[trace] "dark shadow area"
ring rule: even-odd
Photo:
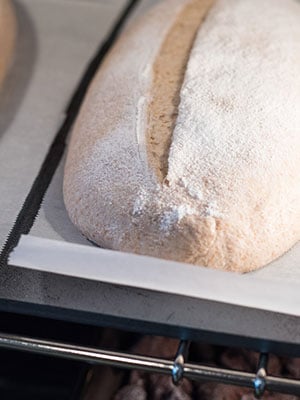
[[[0,398],[14,400],[71,400],[69,399],[79,400],[83,384],[86,378],[88,367],[86,363],[31,353],[2,348],[0,350],[1,363],[0,368]],[[0,315],[0,329],[1,333],[7,333],[13,335],[17,335],[69,343],[92,346],[96,344],[100,334],[99,330],[93,327],[53,320],[2,312]]]
[[[14,119],[21,105],[31,79],[34,69],[36,61],[38,46],[37,37],[33,22],[25,7],[17,1],[13,1],[17,19],[17,32],[16,43],[13,62],[3,84],[0,94],[0,137],[5,134],[5,133]]]

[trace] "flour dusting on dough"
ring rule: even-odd
[[[180,205],[171,207],[171,209],[164,212],[161,219],[160,224],[160,229],[163,231],[167,232],[176,224],[180,223],[180,222],[185,216],[192,215],[197,213],[197,211],[193,208],[184,204]]]

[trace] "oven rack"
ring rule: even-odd
[[[49,340],[42,340],[34,338],[4,333],[0,333],[0,348],[14,350],[84,362],[88,364],[97,365],[104,365],[132,370],[139,370],[145,372],[162,374],[171,376],[174,384],[179,384],[183,377],[192,381],[198,381],[217,382],[229,385],[241,386],[253,389],[256,398],[261,398],[266,390],[269,391],[300,396],[300,381],[294,379],[270,376],[267,374],[268,354],[261,352],[256,373],[252,373],[216,367],[207,366],[196,363],[187,363],[190,342],[183,340],[179,342],[177,354],[175,356],[174,360],[138,355],[126,352],[109,351],[92,347],[81,346],[77,346],[66,343]]]

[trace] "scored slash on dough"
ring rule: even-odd
[[[159,51],[153,66],[153,78],[152,85],[149,96],[151,100],[148,109],[148,116],[146,138],[147,136],[147,147],[148,159],[151,167],[155,172],[158,179],[162,184],[167,174],[169,150],[172,140],[172,136],[178,113],[178,108],[180,101],[180,93],[190,53],[197,33],[200,26],[212,5],[215,0],[189,0],[177,17],[175,22],[166,37]]]

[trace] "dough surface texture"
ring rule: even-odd
[[[179,27],[184,13],[191,1],[177,0],[165,0],[136,23],[128,27],[101,66],[90,88],[72,133],[65,169],[64,186],[64,199],[70,218],[86,237],[104,247],[239,272],[251,271],[269,263],[292,247],[300,237],[300,4],[295,0],[235,0],[197,1],[204,12],[192,44],[179,91],[180,100],[176,112],[167,104],[162,114],[152,118],[154,93],[160,93],[156,83],[154,66],[167,42],[166,38],[176,23]],[[157,139],[162,128],[154,129],[154,134],[149,133],[149,123],[159,123],[159,119],[172,130],[170,140],[161,145]],[[176,123],[171,129],[173,117]]]

